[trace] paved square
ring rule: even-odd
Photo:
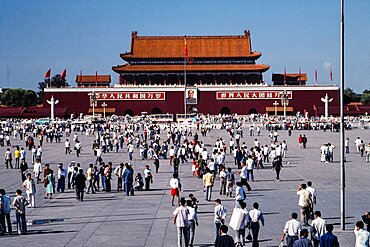
[[[176,227],[172,222],[172,213],[175,207],[171,206],[169,191],[169,181],[173,173],[168,160],[160,160],[160,173],[154,175],[154,182],[150,191],[137,191],[134,197],[125,197],[122,192],[116,193],[116,179],[113,174],[112,193],[101,192],[85,195],[85,202],[80,202],[75,199],[74,191],[68,190],[64,193],[57,193],[53,199],[44,199],[45,190],[41,183],[37,185],[36,209],[27,210],[27,219],[35,221],[45,220],[54,221],[28,226],[29,235],[0,236],[1,246],[143,246],[165,246],[172,247],[177,245]],[[318,193],[317,210],[321,210],[324,219],[335,225],[334,233],[338,236],[341,246],[354,246],[354,224],[369,207],[370,188],[367,183],[370,170],[370,163],[366,163],[355,151],[354,141],[357,136],[362,137],[366,144],[370,142],[369,130],[357,130],[346,131],[351,143],[351,153],[347,156],[346,171],[347,186],[346,191],[346,216],[347,231],[340,231],[340,178],[339,155],[339,133],[316,131],[304,131],[294,130],[290,138],[286,131],[279,131],[279,141],[288,140],[288,154],[281,173],[281,181],[277,182],[269,164],[264,169],[254,170],[255,182],[251,183],[252,191],[247,193],[247,208],[251,209],[253,202],[258,201],[267,223],[260,230],[260,246],[278,246],[283,226],[293,211],[299,212],[296,190],[299,184],[311,180]],[[204,201],[202,181],[191,176],[191,163],[179,165],[184,192],[180,195],[185,196],[192,192],[199,200],[199,217],[200,225],[196,229],[195,246],[212,246],[214,241],[213,216],[214,203]],[[81,163],[85,170],[89,163],[95,161],[91,148],[93,136],[80,135],[84,151],[78,159],[74,153],[68,155],[64,154],[64,137],[61,143],[46,143],[43,147],[43,164],[49,163],[56,172],[58,162],[62,162],[66,166],[72,160]],[[19,170],[6,170],[3,163],[0,167],[0,187],[6,189],[14,199],[15,190],[22,187]],[[320,163],[320,145],[330,142],[337,146],[333,163]],[[128,162],[128,156],[125,148],[116,153],[103,154],[103,160],[113,162],[114,167],[121,162]],[[230,219],[232,210],[235,204],[234,199],[219,196],[219,184],[217,179],[211,199],[220,198],[228,210],[227,223]],[[212,130],[205,138],[199,137],[208,146],[213,145],[217,137],[225,138],[228,146],[229,137],[225,130]],[[262,131],[261,136],[247,137],[247,130],[245,126],[242,142],[246,142],[248,147],[252,145],[254,138],[258,138],[261,144],[269,144],[268,131]],[[133,163],[135,173],[143,170],[146,163],[154,167],[152,161],[140,161],[137,149],[135,151]],[[299,134],[306,134],[308,141],[308,149],[299,149],[297,139]],[[227,154],[226,164],[236,171],[232,155]],[[27,152],[27,163],[31,166],[31,153]],[[12,140],[12,145],[23,145],[23,142]],[[0,151],[2,156],[6,150],[4,146]],[[234,233],[231,229],[229,233],[234,237]],[[162,131],[163,139],[166,133]],[[15,219],[12,211],[12,219]]]

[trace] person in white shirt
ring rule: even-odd
[[[23,186],[26,192],[27,196],[27,201],[29,202],[28,207],[31,208],[29,207],[35,208],[35,199],[36,187],[34,181],[31,177],[31,175],[29,172],[27,175],[27,179],[23,182]]]
[[[71,153],[70,147],[70,143],[68,139],[66,139],[65,144],[65,153],[66,155]]]
[[[220,178],[220,195],[225,195],[226,193],[226,183],[227,179],[226,177],[225,166],[222,166],[221,169],[219,176]]]
[[[298,218],[298,214],[294,212],[291,215],[291,220],[287,221],[283,230],[283,234],[282,235],[281,240],[283,243],[285,236],[286,238],[287,247],[293,247],[294,242],[298,240],[299,233],[301,230],[302,229],[301,224],[297,219]]]
[[[171,178],[170,183],[169,182],[171,190],[170,191],[172,202],[172,206],[174,206],[174,198],[177,197],[179,204],[179,193],[181,190],[181,183],[177,173],[174,173],[173,176],[173,178]]]
[[[241,222],[240,227],[238,230],[235,230],[235,240],[236,246],[244,246],[245,244],[245,235],[246,229],[248,225],[250,222],[250,218],[248,212],[246,208],[246,204],[245,202],[241,202],[240,204],[241,210],[243,210],[244,211],[243,218]]]
[[[311,193],[312,200],[311,211],[311,219],[313,219],[314,206],[316,205],[316,198],[317,196],[316,189],[312,187],[312,183],[313,182],[309,181],[307,183],[307,188],[305,189]]]
[[[361,221],[357,221],[355,227],[354,232],[356,239],[355,247],[369,247],[370,245],[370,233],[366,230],[364,228],[364,223]]]
[[[232,139],[231,138],[229,143],[230,147],[229,151],[230,149],[230,153],[233,153],[234,147],[234,140]]]
[[[326,229],[326,222],[325,220],[321,218],[321,212],[319,211],[315,211],[314,216],[315,214],[315,218],[311,223],[311,230],[312,236],[311,238],[315,247],[319,247],[320,241],[321,236],[325,234],[326,232],[325,227]]]
[[[41,171],[42,173],[42,167],[41,163],[39,159],[36,159],[35,164],[34,162],[33,169],[34,175],[36,179],[36,183],[39,183],[41,181],[40,176]]]
[[[251,181],[254,181],[253,169],[254,165],[254,160],[253,160],[251,155],[249,155],[247,160],[246,163],[247,169],[246,167],[247,171],[247,178],[246,178],[248,181],[250,177]]]
[[[187,208],[189,212],[188,219],[189,223],[188,230],[189,243],[188,241],[189,246],[193,247],[195,232],[195,226],[199,226],[198,218],[196,208],[193,207],[193,201],[190,199],[188,199],[187,202]]]
[[[346,138],[345,143],[345,152],[348,153],[349,153],[349,138]]]
[[[220,228],[225,222],[227,211],[225,207],[221,204],[221,200],[220,199],[216,199],[215,202],[214,214],[215,232],[215,242],[220,235]]]
[[[20,160],[24,159],[25,161],[26,157],[26,152],[22,146],[20,153]]]
[[[182,247],[182,240],[184,237],[185,246],[187,247],[188,246],[188,242],[189,240],[188,236],[189,218],[188,220],[189,214],[189,210],[185,205],[186,201],[183,197],[180,202],[180,206],[174,210],[173,215],[173,223],[176,224],[177,228],[178,238],[178,247]]]
[[[361,141],[360,137],[356,137],[358,138],[355,140],[355,142],[357,153],[360,153],[360,147],[362,139]]]
[[[252,246],[258,246],[258,238],[260,226],[259,221],[261,221],[263,227],[265,223],[265,221],[262,213],[259,209],[259,204],[256,202],[254,202],[253,205],[253,209],[249,211],[249,216],[251,224],[250,227],[251,227],[252,235],[252,242],[253,242]]]
[[[36,153],[36,158],[40,160],[40,162],[43,160],[41,159],[42,157],[42,151],[43,153],[41,146],[38,146]]]

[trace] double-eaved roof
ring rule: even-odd
[[[269,65],[259,64],[255,64],[255,60],[261,56],[260,52],[252,51],[251,46],[250,32],[245,30],[244,35],[224,36],[138,36],[136,31],[132,33],[131,46],[130,51],[125,53],[121,54],[121,58],[127,62],[127,64],[113,67],[112,69],[117,73],[126,72],[130,73],[142,71],[148,72],[165,71],[182,71],[184,68],[179,65],[183,63],[185,56],[185,52],[191,61],[196,61],[193,63],[189,62],[188,70],[212,71],[216,70],[235,71],[256,71],[263,72],[269,69]],[[232,62],[236,60],[240,62]],[[208,61],[215,61],[214,63]]]

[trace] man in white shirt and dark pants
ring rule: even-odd
[[[284,240],[285,235],[286,237],[287,247],[293,247],[294,242],[298,240],[299,233],[301,230],[301,223],[297,220],[298,216],[298,214],[294,212],[291,215],[292,220],[287,221],[283,230],[283,234],[281,238],[282,243]]]
[[[251,224],[252,238],[252,247],[257,247],[259,246],[258,237],[260,226],[259,221],[261,221],[263,227],[265,222],[262,212],[259,209],[259,204],[256,202],[254,202],[253,205],[253,209],[249,211],[249,216]]]
[[[221,204],[221,200],[220,199],[216,199],[215,201],[216,205],[214,210],[214,214],[215,232],[215,242],[219,236],[220,238],[220,228],[225,222],[227,211],[225,207]]]
[[[189,210],[185,206],[186,202],[184,198],[181,198],[180,202],[180,206],[178,208],[177,207],[173,213],[174,217],[173,219],[173,223],[176,224],[177,228],[178,236],[178,247],[182,247],[182,239],[184,239],[185,245],[183,246],[188,247],[188,239],[189,241],[188,235],[189,219],[188,221],[189,214]]]
[[[326,222],[325,220],[321,218],[321,212],[319,211],[315,211],[314,216],[315,214],[315,218],[311,223],[311,230],[312,236],[311,238],[315,247],[319,247],[320,241],[321,236],[325,234],[326,232],[325,227],[326,229]]]

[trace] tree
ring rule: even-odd
[[[15,88],[17,89],[7,89],[3,94],[1,97],[1,101],[3,105],[17,107],[22,106],[26,107],[28,106],[32,106],[37,104],[37,97],[36,92],[35,92],[31,90],[27,90],[19,88]]]
[[[351,88],[348,87],[344,89],[344,94],[346,97],[347,98],[346,101],[350,101],[347,103],[354,102],[359,102],[360,100],[360,98],[358,94],[354,92]]]
[[[365,90],[361,96],[360,101],[365,105],[366,105],[370,104],[370,90]]]
[[[66,87],[70,86],[69,85],[64,77],[62,79],[60,74],[58,74],[56,75],[50,79],[44,79],[44,81],[38,83],[38,86],[39,92],[37,93],[39,102],[40,101],[42,101],[43,97],[44,89],[48,87],[57,88]]]

